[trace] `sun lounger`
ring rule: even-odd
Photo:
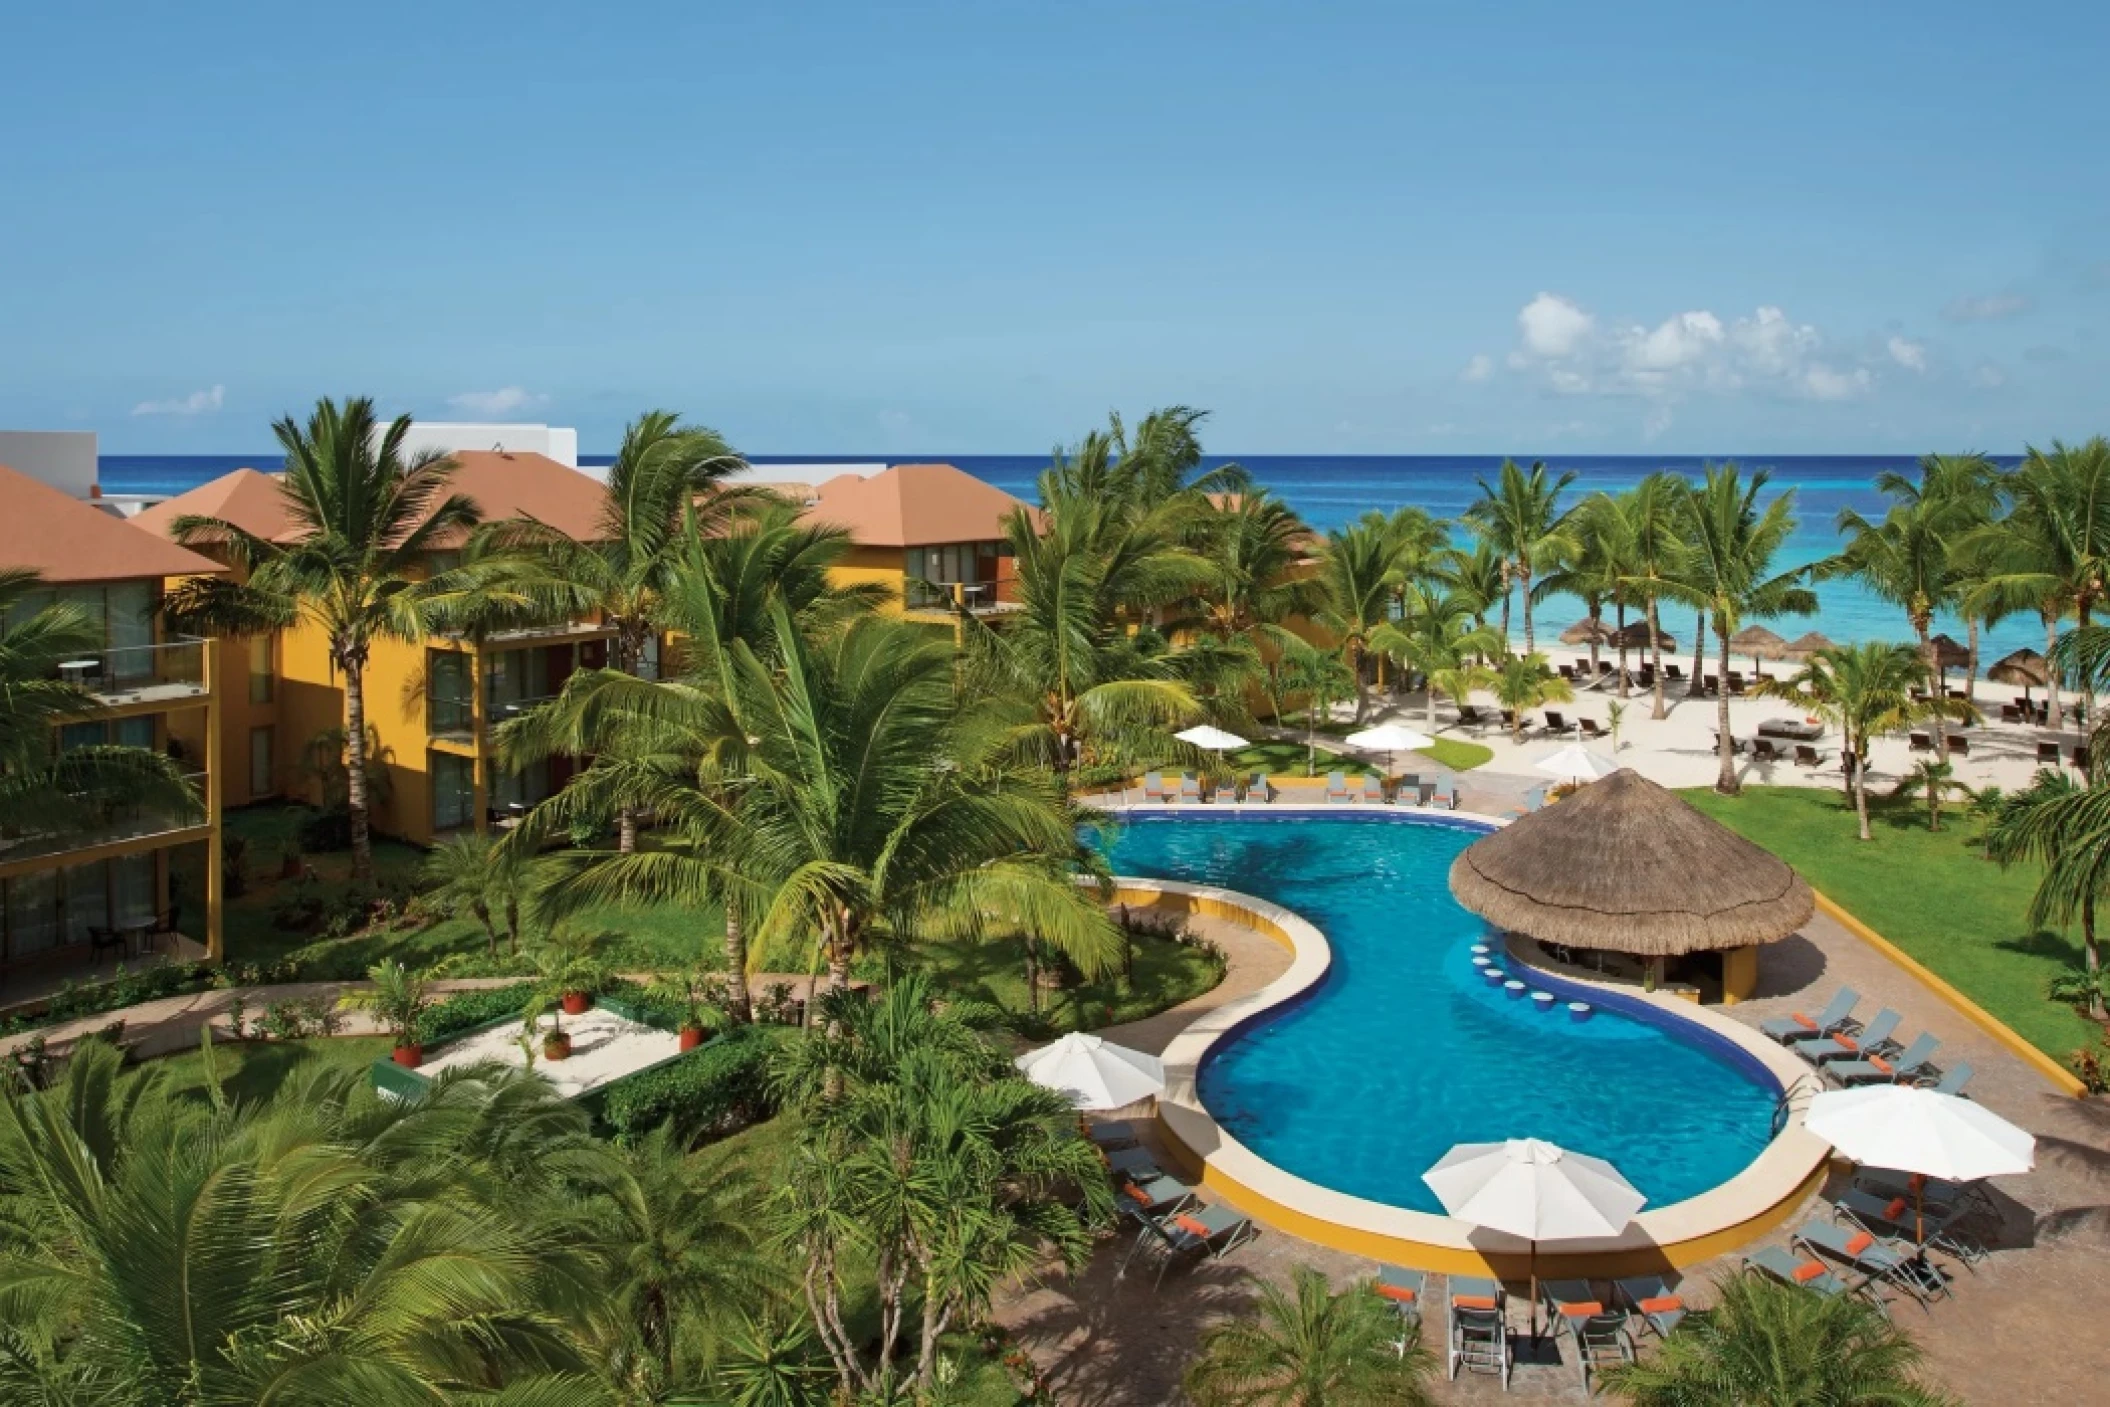
[[[1561,678],[1570,683],[1576,682],[1578,668],[1574,665],[1564,663],[1558,666],[1558,672]]]
[[[1667,680],[1673,683],[1681,683],[1685,681],[1681,666],[1673,663],[1666,663],[1663,668]]]
[[[1662,1338],[1667,1338],[1687,1314],[1687,1309],[1684,1302],[1661,1276],[1647,1275],[1615,1280],[1613,1284],[1615,1298],[1620,1301]]]
[[[1329,803],[1344,804],[1351,800],[1343,772],[1335,771],[1328,774],[1326,790],[1326,798]]]
[[[1196,1190],[1175,1177],[1162,1173],[1158,1176],[1138,1181],[1123,1181],[1117,1186],[1116,1203],[1124,1214],[1145,1222],[1183,1210],[1196,1199]]]
[[[2036,761],[2042,765],[2058,766],[2061,760],[2060,745],[2054,741],[2039,741],[2036,746]]]
[[[1548,710],[1545,715],[1544,728],[1549,732],[1559,735],[1564,735],[1571,730],[1571,725],[1565,719],[1563,714],[1558,711]]]
[[[1910,1047],[1894,1056],[1872,1051],[1865,1059],[1838,1061],[1825,1066],[1825,1073],[1843,1085],[1859,1083],[1911,1083],[1927,1068],[1941,1041],[1930,1033],[1922,1032]]]
[[[1162,1175],[1154,1154],[1138,1145],[1109,1151],[1104,1154],[1110,1172],[1123,1181],[1140,1184]]]
[[[1779,759],[1775,744],[1771,739],[1760,737],[1753,740],[1750,746],[1752,756],[1757,760],[1771,762]]]
[[[1964,1215],[1974,1211],[1997,1218],[2000,1210],[1982,1184],[1951,1182],[1945,1179],[1921,1177],[1898,1170],[1863,1166],[1853,1177],[1852,1186],[1890,1199],[1898,1195],[1916,1196],[1923,1207]]]
[[[1421,781],[1419,774],[1403,774],[1394,781],[1394,799],[1399,805],[1420,805]]]
[[[1930,734],[1921,732],[1911,732],[1908,739],[1910,752],[1932,751],[1933,746]]]
[[[1508,1336],[1503,1292],[1496,1282],[1484,1278],[1453,1275],[1448,1277],[1447,1304],[1447,1375],[1454,1380],[1461,1368],[1468,1372],[1497,1374],[1506,1392],[1512,1367],[1512,1351]]]
[[[1850,1032],[1858,1027],[1850,1015],[1860,999],[1854,989],[1842,987],[1817,1017],[1811,1018],[1797,1012],[1785,1017],[1769,1019],[1760,1023],[1761,1033],[1780,1043],[1827,1037],[1843,1032]]]
[[[1885,1055],[1894,1054],[1898,1048],[1892,1038],[1902,1018],[1894,1009],[1883,1008],[1863,1031],[1856,1033],[1841,1033],[1797,1044],[1794,1048],[1797,1054],[1815,1066],[1833,1060],[1861,1060],[1872,1054]]]
[[[2022,710],[2018,704],[2011,702],[2000,705],[2000,714],[2003,722],[2017,724],[2022,723],[2024,719]]]
[[[1969,756],[1969,741],[1967,736],[1962,734],[1951,734],[1948,741],[1951,752],[1956,756],[1965,757]]]
[[[1904,1290],[1926,1309],[1934,1298],[1948,1294],[1946,1282],[1939,1271],[1926,1262],[1909,1256],[1869,1231],[1851,1231],[1830,1223],[1816,1222],[1803,1224],[1792,1240],[1812,1253],[1825,1255],[1848,1265],[1868,1279]]]
[[[1135,1146],[1139,1142],[1135,1124],[1126,1120],[1111,1120],[1087,1125],[1087,1137],[1103,1149]]]
[[[1477,727],[1483,725],[1486,721],[1482,716],[1477,706],[1469,704],[1458,704],[1457,709],[1459,722],[1463,725]]]
[[[1382,780],[1374,774],[1365,773],[1362,780],[1361,800],[1366,803],[1383,804],[1386,799]]]
[[[1146,773],[1143,784],[1143,794],[1145,802],[1163,802],[1166,798],[1166,791],[1161,773],[1154,771]]]
[[[1403,1355],[1412,1334],[1409,1325],[1419,1326],[1422,1313],[1422,1302],[1426,1287],[1426,1275],[1423,1271],[1382,1264],[1371,1286],[1374,1293],[1388,1301],[1401,1318],[1401,1334],[1396,1343],[1397,1350]]]
[[[1456,810],[1456,794],[1455,781],[1451,779],[1427,779],[1420,784],[1419,804],[1426,806],[1440,805],[1447,810]]]
[[[1712,674],[1705,674],[1703,678],[1703,691],[1711,695],[1720,693],[1720,681],[1719,676]]]
[[[1159,1285],[1173,1264],[1183,1258],[1220,1260],[1259,1235],[1255,1223],[1223,1204],[1195,1205],[1147,1220],[1137,1244],[1148,1244],[1159,1253],[1162,1262],[1155,1285]]]
[[[1201,800],[1201,792],[1199,780],[1193,773],[1183,773],[1179,785],[1179,799],[1183,802],[1192,801],[1198,804]]]
[[[1542,1279],[1539,1283],[1540,1300],[1556,1338],[1563,1333],[1575,1333],[1586,1320],[1606,1312],[1606,1307],[1586,1281],[1569,1279]]]
[[[1264,803],[1272,801],[1280,792],[1272,782],[1271,774],[1256,774],[1253,783],[1248,787],[1247,800],[1255,800],[1255,790],[1258,794],[1258,800]]]
[[[1860,1288],[1825,1267],[1821,1261],[1796,1254],[1778,1247],[1765,1247],[1742,1258],[1745,1271],[1761,1274],[1786,1284],[1798,1286],[1829,1297],[1861,1292]],[[1882,1303],[1879,1297],[1871,1297],[1880,1309]]]
[[[1856,1229],[1911,1246],[1941,1252],[1969,1267],[1988,1254],[1981,1244],[1957,1228],[1965,1213],[1955,1205],[1939,1208],[1916,1206],[1910,1194],[1900,1193],[1890,1197],[1862,1188],[1849,1186],[1834,1201],[1835,1218]]]
[[[1589,718],[1581,718],[1577,721],[1581,737],[1588,740],[1596,740],[1605,736],[1604,731],[1596,720]]]
[[[1923,1087],[1930,1088],[1939,1093],[1966,1098],[1965,1088],[1976,1073],[1968,1062],[1959,1062],[1930,1079],[1931,1070],[1919,1072],[1911,1082]]]
[[[2085,771],[2089,769],[2090,760],[2089,749],[2085,746],[2075,746],[2070,753],[2072,765],[2077,769]]]
[[[1822,766],[1822,758],[1817,748],[1811,744],[1797,744],[1795,748],[1795,760],[1800,765],[1813,768]]]
[[[1636,1356],[1633,1343],[1627,1330],[1626,1317],[1621,1311],[1606,1311],[1583,1319],[1570,1327],[1575,1346],[1578,1372],[1586,1395],[1591,1394],[1591,1376],[1606,1366],[1633,1362]]]

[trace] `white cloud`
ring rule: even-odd
[[[1541,292],[1518,313],[1518,322],[1524,350],[1533,356],[1549,359],[1560,359],[1569,355],[1591,335],[1594,319],[1570,299],[1548,292]]]
[[[1927,365],[1925,345],[1900,336],[1894,335],[1887,340],[1887,349],[1894,362],[1914,372],[1925,373]]]
[[[1721,321],[1708,310],[1682,312],[1667,319],[1653,330],[1631,329],[1627,336],[1625,359],[1628,366],[1637,371],[1669,371],[1701,361],[1724,342],[1725,332]]]
[[[1857,368],[1850,371],[1841,371],[1821,363],[1811,363],[1802,374],[1802,386],[1813,399],[1830,401],[1845,400],[1864,394],[1871,388],[1873,379],[1867,368]]]
[[[135,405],[130,413],[134,416],[162,415],[181,416],[193,416],[220,411],[223,407],[225,386],[217,384],[208,389],[196,391],[184,396],[169,399],[144,401]]]
[[[1943,316],[1950,321],[1959,322],[1995,321],[2018,315],[2029,310],[2033,304],[2027,296],[2014,293],[1961,296],[1951,301],[1943,310]]]
[[[482,416],[502,416],[539,404],[544,398],[516,385],[488,391],[472,391],[450,396],[447,403],[451,408]]]
[[[1987,362],[1976,367],[1971,376],[1972,383],[1976,386],[1989,389],[2001,387],[2006,384],[2007,376],[2001,368],[1993,363]]]
[[[1494,370],[1493,358],[1483,353],[1472,356],[1460,373],[1460,379],[1470,383],[1484,382],[1490,378]]]

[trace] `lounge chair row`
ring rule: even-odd
[[[1761,1033],[1789,1048],[1821,1074],[1843,1086],[1864,1083],[1902,1083],[1934,1088],[1941,1093],[1962,1095],[1975,1072],[1968,1063],[1959,1062],[1945,1069],[1933,1061],[1941,1041],[1931,1033],[1922,1031],[1909,1047],[1894,1039],[1902,1018],[1894,1009],[1882,1008],[1864,1027],[1853,1014],[1861,999],[1851,988],[1842,988],[1816,1018],[1798,1012],[1761,1022]]]
[[[1457,789],[1454,779],[1447,776],[1404,775],[1390,786],[1375,774],[1364,774],[1358,783],[1351,785],[1342,771],[1328,773],[1324,794],[1327,803],[1403,804],[1457,809]],[[1168,785],[1162,773],[1150,772],[1145,774],[1143,790],[1145,802],[1207,802],[1219,793],[1205,790],[1194,773],[1183,774],[1176,783]],[[1268,773],[1255,773],[1234,782],[1232,789],[1236,801],[1248,803],[1271,802],[1287,794]]]
[[[1606,1364],[1634,1361],[1638,1335],[1645,1327],[1666,1338],[1686,1315],[1685,1303],[1661,1276],[1645,1275],[1609,1281],[1609,1292],[1601,1295],[1585,1280],[1546,1280],[1539,1283],[1539,1299],[1554,1338],[1568,1337],[1575,1346],[1574,1360],[1584,1389],[1589,1390],[1592,1375]],[[1500,1377],[1506,1391],[1515,1361],[1514,1332],[1508,1321],[1509,1297],[1504,1285],[1490,1278],[1448,1275],[1445,1298],[1446,1372],[1454,1380],[1460,1371]],[[1401,1347],[1407,1342],[1406,1324],[1421,1324],[1428,1277],[1423,1271],[1382,1266],[1372,1291],[1393,1302],[1403,1321]]]

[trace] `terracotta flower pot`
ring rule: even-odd
[[[705,1040],[705,1030],[699,1026],[688,1025],[680,1028],[678,1036],[679,1044],[678,1049],[685,1052],[699,1047]]]
[[[568,991],[561,994],[561,1004],[564,1014],[576,1016],[585,1013],[593,1006],[593,995],[586,992]]]
[[[572,1052],[572,1041],[569,1032],[553,1031],[545,1034],[542,1047],[543,1058],[550,1061],[560,1061],[569,1057]]]
[[[422,1065],[423,1049],[422,1044],[396,1045],[392,1051],[393,1062],[405,1068],[414,1069]]]

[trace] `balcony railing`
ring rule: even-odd
[[[83,652],[58,662],[57,677],[83,686],[107,704],[160,701],[202,696],[205,692],[204,653],[207,641],[187,636],[156,644],[115,647]]]
[[[207,774],[201,771],[183,775],[198,799],[191,806],[131,800],[104,804],[99,814],[83,824],[47,829],[34,822],[18,827],[0,822],[0,863],[71,852],[121,841],[181,831],[204,825]]]
[[[432,736],[468,738],[474,735],[474,706],[471,698],[457,696],[435,696],[428,699],[428,731]]]
[[[909,578],[906,589],[905,609],[914,611],[950,613],[956,604],[962,605],[971,615],[986,616],[1016,610],[1011,581],[936,583]]]

